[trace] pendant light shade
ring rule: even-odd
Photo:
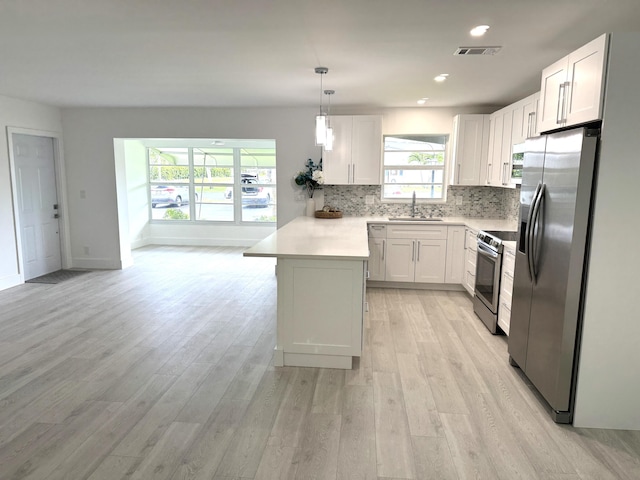
[[[324,150],[328,151],[332,151],[333,147],[333,143],[334,137],[333,128],[329,127],[326,130],[326,137],[324,146]]]
[[[315,130],[316,146],[323,146],[326,140],[327,126],[327,115],[316,115]]]
[[[320,102],[319,113],[316,117],[315,128],[315,142],[317,146],[324,146],[326,141],[326,133],[328,125],[327,122],[327,117],[324,113],[322,109],[322,97],[323,93],[322,84],[322,76],[328,72],[328,68],[324,67],[315,67],[315,73],[320,75]]]
[[[333,149],[333,145],[334,137],[333,130],[330,123],[330,114],[331,96],[336,92],[333,90],[324,90],[324,92],[328,97],[327,120],[325,134],[325,138],[324,151],[330,151]]]

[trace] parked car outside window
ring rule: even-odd
[[[179,207],[188,204],[190,199],[189,196],[189,186],[181,186],[175,185],[173,186],[157,185],[151,187],[151,204],[152,208],[156,208],[157,205],[165,205]],[[198,197],[195,193],[195,200],[197,201]]]
[[[257,175],[246,174],[242,174],[241,178],[242,190],[242,205],[249,207],[262,207],[264,208],[268,207],[271,201],[271,196],[268,190],[261,186],[257,186],[258,180]],[[225,192],[225,198],[231,199],[233,195],[233,187],[228,187]]]

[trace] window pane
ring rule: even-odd
[[[233,164],[233,149],[228,148],[224,149],[200,149],[194,149],[193,157],[194,159],[194,183],[233,183],[233,177],[234,173]]]
[[[216,203],[227,204],[233,204],[233,185],[213,185],[199,184],[195,186],[196,202],[203,204],[212,204]]]
[[[150,195],[152,208],[155,208],[159,206],[176,207],[180,207],[189,203],[190,199],[190,191],[188,185],[171,184],[161,185],[152,184],[150,187]]]
[[[255,183],[262,184],[276,184],[276,168],[259,168],[259,169],[243,167],[241,171],[242,177],[242,181],[248,179]]]
[[[442,183],[444,176],[444,170],[428,169],[423,170],[385,170],[384,175],[384,183],[416,183],[420,184],[431,183]]]
[[[196,215],[196,220],[219,221],[227,221],[232,222],[234,218],[233,204],[207,203],[197,203],[195,211]]]
[[[402,184],[384,184],[384,197],[392,199],[411,199],[414,191],[416,192],[416,198],[421,199],[442,199],[443,186],[438,184],[430,185]]]
[[[188,149],[184,148],[151,148],[149,151],[149,160],[150,182],[180,182],[189,183],[189,170]]]
[[[417,152],[413,151],[405,152],[400,152],[394,151],[392,152],[385,152],[385,166],[414,166],[418,167],[424,165],[426,166],[431,165],[444,165],[444,151],[424,152]]]
[[[274,148],[243,148],[240,150],[241,158],[241,166],[246,167],[260,168],[263,167],[276,167],[276,157]]]
[[[444,150],[446,144],[447,136],[443,135],[396,135],[392,136],[384,136],[384,151],[398,151],[425,151]]]

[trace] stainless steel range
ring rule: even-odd
[[[474,311],[487,327],[491,333],[496,334],[498,330],[497,322],[503,247],[503,241],[516,241],[517,232],[495,231],[480,231],[477,236],[478,247],[477,249],[475,294],[473,303]]]

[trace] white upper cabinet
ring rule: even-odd
[[[379,185],[381,181],[382,129],[382,117],[377,115],[362,115],[360,116],[331,116],[330,122],[334,132],[334,142],[332,151],[323,151],[323,170],[326,184],[334,185],[356,184],[361,185]]]
[[[489,140],[489,115],[473,114],[459,115],[454,117],[452,156],[453,174],[452,185],[483,185],[484,183],[481,179],[481,173],[487,159]]]
[[[512,145],[516,145],[525,142],[527,138],[533,137],[539,135],[537,124],[537,112],[540,93],[538,92],[519,101],[514,104],[512,136]]]
[[[490,119],[489,148],[488,157],[484,174],[485,185],[496,186],[503,186],[503,179],[502,177],[504,169],[503,165],[504,145],[503,138],[505,130],[505,120],[506,118],[509,131],[509,141],[510,139],[510,128],[513,121],[509,118],[513,111],[507,107],[491,114]],[[510,147],[506,150],[510,151]]]
[[[603,88],[606,67],[608,36],[604,34],[543,70],[541,82],[541,90],[539,114],[539,128],[541,132],[601,119],[602,115]]]

